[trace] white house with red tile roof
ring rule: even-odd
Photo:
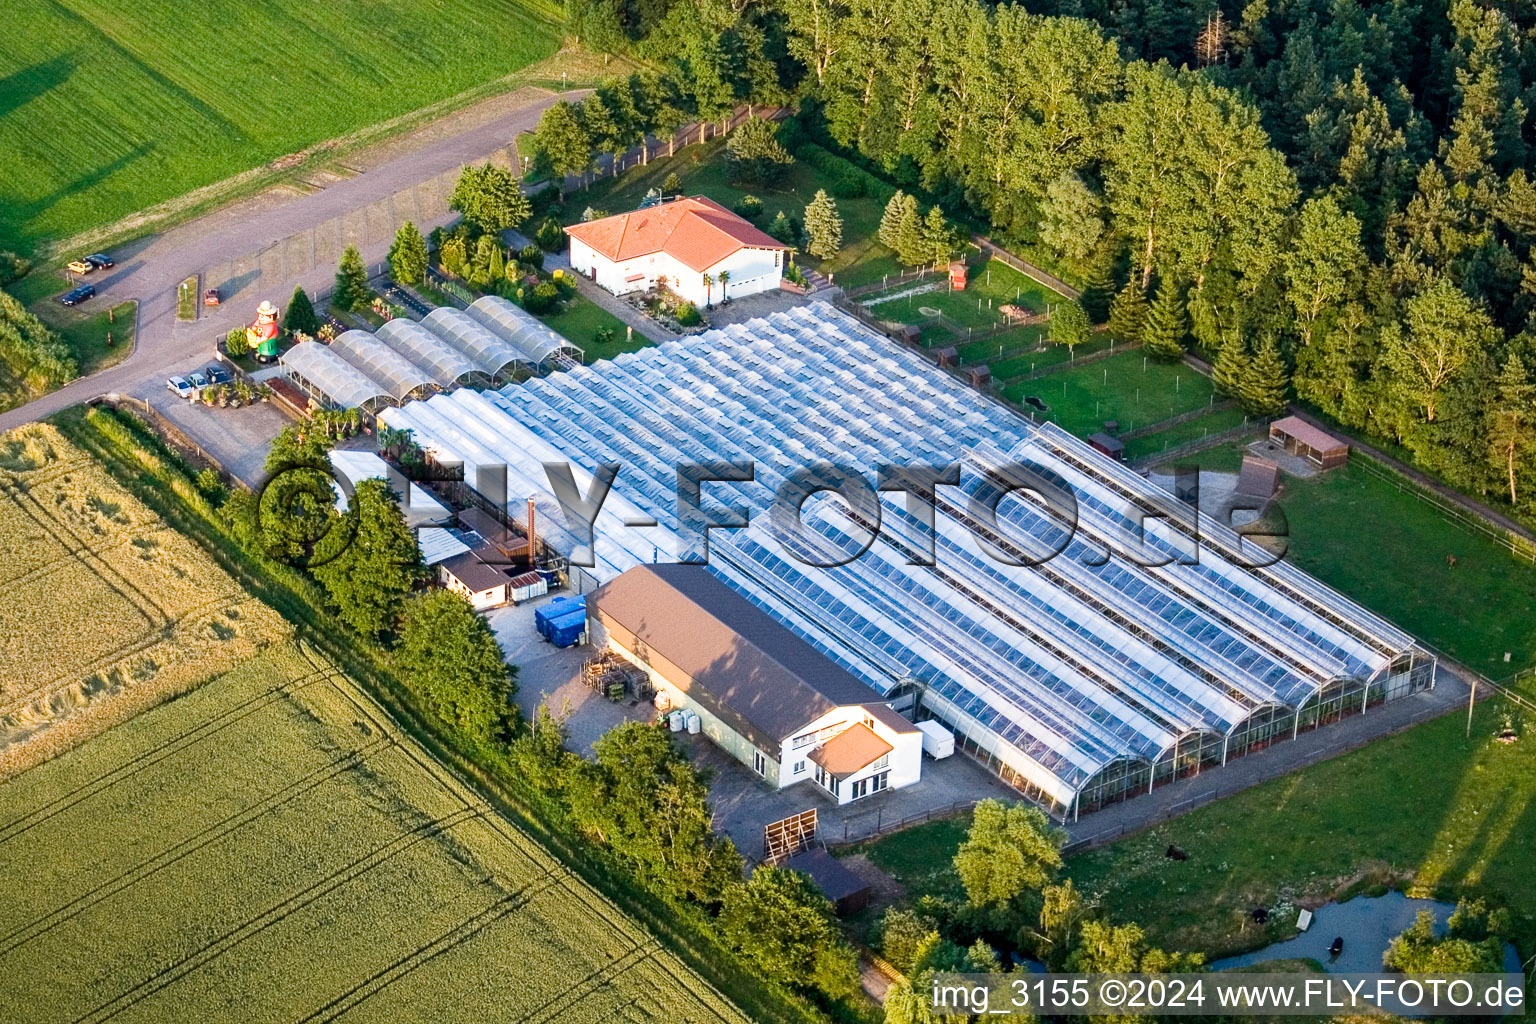
[[[614,294],[649,290],[663,277],[667,288],[701,306],[780,287],[789,248],[707,197],[697,196],[673,200],[651,207],[566,227],[572,268]],[[725,287],[718,283],[718,274],[724,269],[730,278]]]

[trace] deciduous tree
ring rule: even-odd
[[[486,623],[462,597],[445,590],[431,590],[411,597],[405,604],[395,658],[401,676],[435,714],[469,738],[483,743],[503,738],[517,718],[516,706],[510,703],[514,691],[515,668],[507,665],[497,641]]]
[[[499,236],[502,231],[515,227],[527,219],[531,212],[530,200],[522,193],[519,179],[500,167],[487,165],[464,167],[449,200],[450,208],[462,213],[467,220],[483,232]]]

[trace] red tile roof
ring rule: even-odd
[[[741,249],[746,247],[785,250],[786,246],[712,200],[702,196],[674,200],[644,209],[568,226],[565,231],[611,261],[620,262],[658,252],[665,252],[692,269],[704,271]]]

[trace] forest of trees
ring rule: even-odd
[[[1536,9],[1418,0],[1032,0],[1028,5],[957,0],[773,0],[749,5],[716,0],[571,0],[571,29],[599,49],[632,51],[666,70],[610,85],[598,95],[610,123],[663,134],[689,114],[718,119],[738,103],[797,105],[800,113],[779,135],[791,152],[811,141],[833,148],[1081,281],[1088,313],[1103,320],[1117,292],[1127,310],[1154,310],[1185,333],[1170,344],[1160,331],[1158,349],[1173,356],[1186,345],[1229,368],[1282,361],[1290,395],[1351,428],[1402,445],[1420,466],[1469,491],[1536,513],[1536,189],[1529,132],[1536,57],[1522,47],[1536,27]],[[624,131],[612,130],[592,148],[617,145]]]

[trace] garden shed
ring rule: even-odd
[[[1294,415],[1273,422],[1270,426],[1269,435],[1271,442],[1284,448],[1288,453],[1305,458],[1325,470],[1345,465],[1348,459],[1348,444]]]

